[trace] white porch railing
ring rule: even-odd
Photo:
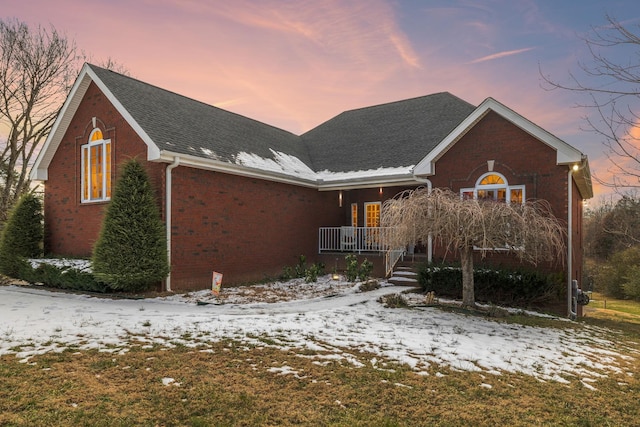
[[[388,238],[391,228],[375,227],[361,227],[343,226],[341,227],[321,227],[319,230],[319,253],[335,252],[362,253],[369,253],[376,252],[384,255],[385,261],[385,273],[389,275],[397,262],[405,254],[405,248],[390,248],[388,244]]]
[[[388,232],[388,228],[372,227],[359,227],[344,226],[340,227],[321,227],[319,230],[319,253],[340,251],[360,253],[365,252],[385,252],[388,248],[385,242],[385,237]]]

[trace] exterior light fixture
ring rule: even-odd
[[[340,207],[344,206],[343,205],[343,194],[341,189],[339,192],[338,198],[339,206]]]

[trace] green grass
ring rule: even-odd
[[[583,307],[584,314],[589,317],[622,321],[633,323],[640,324],[640,302],[629,300],[623,300],[607,297],[601,294],[594,292],[588,305]]]
[[[369,364],[357,368],[346,360],[322,359],[323,353],[307,350],[302,358],[297,351],[227,341],[204,346],[205,352],[183,346],[169,350],[136,346],[122,356],[94,351],[52,353],[33,357],[29,363],[19,363],[15,356],[0,356],[0,425],[17,426],[45,425],[68,426],[84,425],[99,426],[158,425],[213,426],[245,425],[268,426],[306,425],[345,426],[483,426],[577,425],[581,426],[634,425],[640,417],[640,405],[630,404],[640,393],[640,362],[636,361],[623,372],[610,374],[590,384],[598,391],[587,389],[576,376],[568,378],[569,384],[538,380],[530,376],[505,372],[497,374],[461,371],[433,364],[426,371],[428,375],[419,375],[406,366],[383,360],[378,355],[357,353],[360,360],[376,358],[379,369]],[[620,324],[621,332],[615,339],[624,340],[630,355],[636,358],[640,348],[639,341],[625,338],[626,324]],[[174,384],[164,385],[163,378],[174,378]]]

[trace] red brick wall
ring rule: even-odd
[[[224,283],[229,284],[262,279],[279,274],[285,265],[296,265],[299,255],[306,255],[310,263],[316,261],[318,227],[341,223],[342,213],[338,206],[335,193],[219,173],[181,166],[173,170],[172,249],[172,286],[173,290],[205,288],[211,286],[211,273],[213,269],[224,273]],[[93,83],[88,89],[49,167],[49,178],[45,185],[45,204],[46,252],[55,255],[89,257],[100,230],[106,203],[81,203],[81,146],[86,143],[92,128],[92,118],[97,117],[97,126],[103,130],[104,137],[111,139],[115,164],[119,165],[125,160],[136,157],[143,161],[157,194],[159,207],[164,211],[164,188],[166,164],[146,162],[146,145]]]
[[[136,156],[142,160],[146,159],[146,146],[97,87],[92,83],[83,98],[77,112],[64,136],[48,169],[48,180],[45,184],[45,252],[56,255],[88,257],[98,236],[106,203],[81,203],[81,145],[86,144],[93,127],[91,118],[96,117],[96,124],[102,131],[105,139],[111,139],[115,173],[112,177],[112,186],[118,173],[118,166],[124,161]],[[158,164],[146,164],[153,184],[161,183],[163,166]],[[161,187],[157,193],[161,194]]]
[[[377,202],[384,203],[385,200],[392,198],[401,192],[407,189],[407,187],[383,187],[381,192],[379,187],[363,189],[343,191],[343,207],[342,222],[333,225],[338,226],[347,225],[351,225],[351,204],[355,203],[358,207],[358,227],[364,227],[365,216],[364,203]],[[334,197],[337,201],[337,192],[334,192]]]
[[[214,269],[224,274],[223,283],[229,284],[258,280],[279,275],[285,265],[292,266],[297,263],[299,255],[305,255],[310,263],[317,259],[318,245],[318,227],[340,223],[341,212],[335,193],[261,180],[190,168],[181,166],[173,170],[172,247],[172,287],[187,289],[211,286],[211,274]]]
[[[526,199],[545,199],[550,203],[553,213],[563,224],[567,223],[568,202],[567,166],[556,166],[556,151],[492,111],[481,120],[436,162],[434,176],[430,177],[433,187],[447,187],[457,192],[462,188],[473,188],[480,176],[488,172],[487,160],[495,160],[493,171],[503,174],[509,185],[524,185]],[[514,257],[491,253],[486,260],[494,264],[513,266],[521,265]],[[452,253],[446,254],[440,247],[433,256],[440,258],[446,255],[448,259],[452,259]],[[563,270],[563,266],[538,266],[546,270]]]

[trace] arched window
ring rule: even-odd
[[[105,201],[110,199],[111,195],[111,141],[103,139],[102,131],[96,127],[91,133],[88,139],[88,143],[82,146],[82,202],[86,202]]]
[[[485,200],[491,200],[512,203],[523,203],[525,199],[525,187],[522,185],[510,186],[504,176],[495,172],[490,172],[483,175],[477,180],[475,188],[465,188],[461,189],[461,195],[465,198],[471,198]]]

